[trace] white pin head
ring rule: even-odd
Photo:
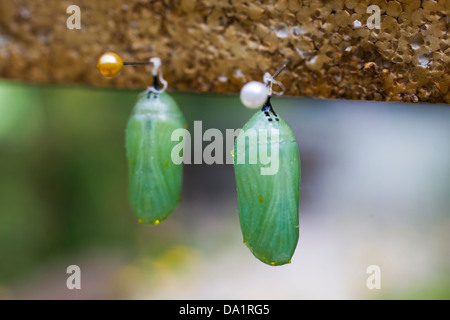
[[[240,98],[242,102],[246,107],[254,109],[255,108],[260,108],[264,104],[267,99],[268,95],[268,90],[266,85],[260,82],[256,81],[250,81],[242,87],[240,94]]]

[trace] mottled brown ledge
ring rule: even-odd
[[[243,84],[250,80],[261,80],[265,71],[274,71],[281,62],[289,58],[292,62],[279,78],[286,86],[288,95],[346,99],[414,102],[450,103],[450,79],[449,0],[425,1],[338,0],[332,1],[309,0],[251,1],[176,0],[170,1],[128,0],[100,1],[74,0],[68,1],[52,0],[44,2],[28,0],[0,1],[0,77],[28,82],[47,83],[84,84],[132,88],[145,87],[150,83],[149,67],[126,67],[119,77],[112,80],[103,78],[95,68],[97,58],[106,51],[118,52],[125,60],[140,61],[155,56],[161,57],[164,64],[164,74],[171,89],[201,92],[238,92]],[[67,30],[67,7],[73,3],[81,7],[81,30]],[[377,4],[381,9],[381,30],[369,30],[366,24],[369,14],[365,13],[369,4]]]

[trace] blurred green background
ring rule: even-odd
[[[0,298],[87,299],[129,298],[146,299],[383,299],[450,298],[450,107],[441,105],[406,104],[279,97],[273,100],[274,109],[292,126],[298,140],[302,165],[302,182],[300,196],[300,242],[291,264],[280,267],[266,266],[253,257],[242,242],[238,218],[233,165],[185,165],[182,202],[170,218],[159,226],[139,225],[127,202],[127,176],[124,141],[125,125],[139,92],[132,91],[75,87],[27,85],[2,81],[0,85]],[[194,120],[203,120],[203,129],[218,128],[225,134],[225,128],[240,129],[255,111],[243,108],[237,96],[229,96],[171,93],[185,115],[191,130]],[[73,263],[81,267],[81,290],[68,290],[66,268]],[[381,290],[368,290],[366,267],[374,264],[381,267]]]

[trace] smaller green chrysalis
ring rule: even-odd
[[[265,104],[244,126],[236,138],[234,149],[234,166],[237,189],[239,217],[244,242],[256,258],[269,265],[275,266],[290,263],[299,239],[299,199],[300,177],[300,162],[298,146],[294,133],[287,123],[275,113],[271,105],[269,96]],[[264,174],[263,170],[268,168],[267,161],[262,161],[261,152],[274,156],[278,156],[278,170]],[[258,154],[258,159],[252,163],[251,156],[252,152]]]
[[[169,95],[159,88],[158,78],[154,74],[154,85],[146,91],[140,94],[138,100],[128,121],[126,132],[126,152],[128,161],[129,177],[129,200],[132,208],[138,218],[138,223],[152,224],[156,225],[165,220],[174,210],[180,201],[182,182],[183,164],[174,164],[171,158],[172,148],[179,143],[170,139],[174,130],[184,128],[186,122],[176,103]]]

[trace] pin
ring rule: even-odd
[[[262,106],[268,99],[273,94],[278,95],[282,95],[285,89],[282,83],[273,79],[278,76],[285,67],[289,64],[290,60],[287,60],[277,69],[273,75],[267,72],[264,74],[263,81],[264,83],[257,81],[251,81],[244,85],[240,93],[240,97],[242,102],[246,107],[251,108],[258,108]],[[274,84],[280,87],[281,91],[273,91],[272,88],[273,84]]]
[[[107,52],[102,55],[98,60],[97,65],[97,69],[101,72],[103,76],[110,78],[114,78],[121,72],[124,65],[128,66],[150,65],[154,63],[150,61],[144,62],[123,62],[122,58],[117,54],[113,52]]]

